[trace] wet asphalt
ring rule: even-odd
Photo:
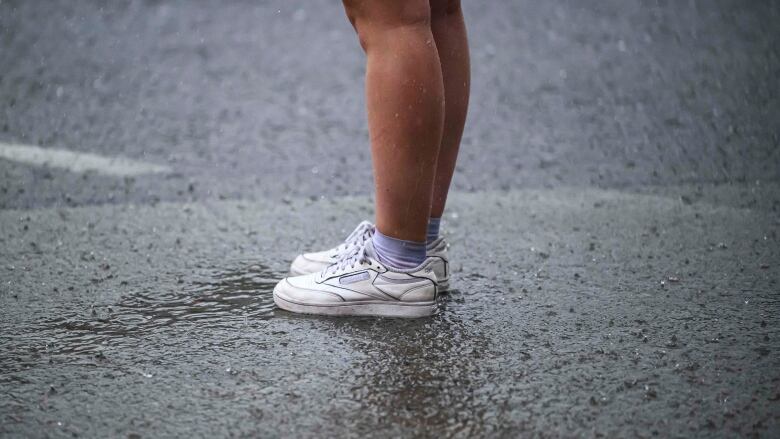
[[[429,320],[344,319],[298,316],[274,308],[270,291],[298,252],[337,244],[361,219],[371,219],[371,179],[362,93],[362,54],[338,2],[65,2],[57,3],[0,1],[0,141],[126,158],[169,167],[171,172],[122,177],[0,160],[0,435],[4,437],[322,436],[569,437],[776,437],[780,429],[780,151],[779,147],[780,8],[776,2],[503,1],[465,2],[473,62],[472,105],[444,227],[451,246],[454,291],[441,298],[441,311]]]

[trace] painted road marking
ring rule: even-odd
[[[147,163],[121,157],[108,157],[90,153],[77,152],[61,149],[39,147],[30,145],[0,143],[0,158],[27,164],[60,168],[73,172],[86,172],[91,171],[101,174],[113,176],[130,176],[154,173],[171,173],[171,168],[167,166]]]

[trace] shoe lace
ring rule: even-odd
[[[348,248],[348,250],[343,253],[338,261],[327,267],[324,272],[326,275],[333,274],[348,268],[353,269],[358,265],[366,263],[370,263],[370,260],[366,250],[365,240],[358,245],[354,245]]]
[[[362,246],[367,240],[371,238],[374,232],[374,225],[367,221],[362,221],[350,234],[341,245],[337,247],[333,256],[341,259],[343,256],[348,255],[353,248]]]

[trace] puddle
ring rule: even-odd
[[[157,343],[186,343],[193,337],[205,337],[245,326],[250,322],[272,318],[274,309],[272,291],[279,278],[278,274],[260,265],[255,265],[196,276],[196,280],[181,284],[181,289],[155,292],[147,291],[127,294],[114,304],[97,306],[74,315],[50,319],[38,327],[10,339],[11,343],[5,345],[3,358],[16,360],[0,365],[4,371],[19,370],[32,363],[39,363],[40,355],[99,354],[104,346],[142,348],[144,344],[157,340]]]
[[[157,294],[146,292],[129,295],[117,304],[109,307],[102,307],[96,313],[97,319],[85,322],[71,321],[63,323],[63,327],[72,330],[82,329],[111,334],[127,335],[134,332],[153,331],[159,328],[186,322],[196,322],[199,327],[218,326],[235,322],[236,317],[268,318],[272,316],[273,306],[272,289],[278,281],[278,277],[259,266],[255,265],[243,270],[234,270],[215,273],[211,280],[197,281],[179,291]]]

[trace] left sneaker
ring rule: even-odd
[[[318,272],[339,261],[342,257],[350,252],[356,247],[361,245],[371,238],[374,232],[374,225],[368,221],[362,221],[341,244],[333,248],[322,251],[301,254],[296,257],[292,263],[290,269],[290,275],[297,276]]]
[[[433,266],[437,262],[432,258],[428,258],[416,268],[405,270],[394,269],[383,264],[376,259],[371,241],[369,240],[354,248],[353,251],[334,264],[317,273],[288,277],[279,282],[274,289],[274,301],[279,308],[296,313],[347,316],[375,316],[411,318],[429,316],[437,311],[437,284]]]

